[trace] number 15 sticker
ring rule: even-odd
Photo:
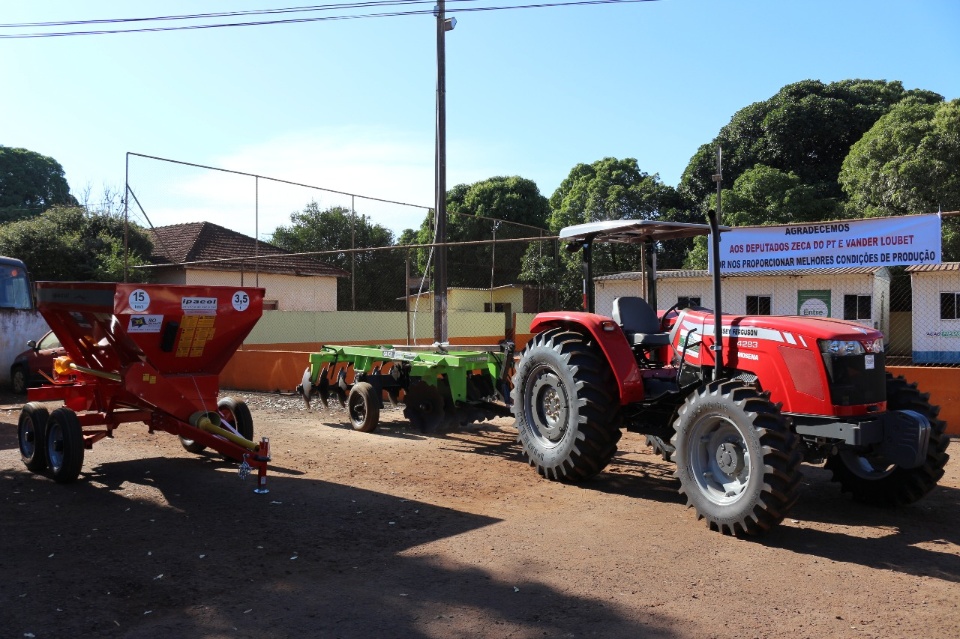
[[[250,301],[249,295],[246,292],[238,291],[232,295],[232,305],[235,310],[241,312],[245,311],[249,307]]]

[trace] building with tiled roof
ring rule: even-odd
[[[209,222],[194,222],[154,228],[148,231],[153,245],[153,282],[173,284],[259,286],[265,289],[265,309],[280,310],[337,311],[337,278],[350,276],[348,272],[308,256],[291,255],[278,247]]]

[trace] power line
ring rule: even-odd
[[[424,15],[433,15],[433,6],[427,9],[333,15],[233,22],[193,24],[170,26],[157,26],[123,29],[98,29],[74,31],[60,31],[2,34],[0,39],[24,39],[129,33],[141,33],[284,24],[294,24],[325,21]],[[144,18],[104,19],[97,20],[0,24],[0,29],[72,26],[83,26],[97,24],[117,24],[207,19],[222,17],[254,16],[339,10],[372,8],[424,4],[433,5],[433,0],[374,0],[370,2],[299,7],[282,9],[245,11]],[[573,0],[565,2],[551,2],[520,5],[462,7],[449,12],[454,13],[581,6],[654,2],[660,0]],[[469,2],[475,0],[449,0],[453,2]]]

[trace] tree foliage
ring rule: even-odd
[[[318,260],[338,267],[353,274],[354,281],[341,280],[338,285],[338,308],[342,310],[393,310],[402,308],[402,303],[397,300],[404,294],[404,257],[397,251],[349,251],[350,247],[358,248],[390,247],[394,244],[393,232],[381,225],[372,223],[369,217],[338,206],[321,210],[317,202],[310,202],[303,210],[290,215],[291,225],[278,227],[273,236],[272,243],[290,252],[340,251],[332,254],[319,256]]]
[[[3,215],[2,220],[14,220],[32,214],[36,214],[56,205],[77,205],[69,192],[69,187],[62,166],[54,159],[23,148],[13,148],[0,145],[0,211]]]
[[[785,86],[770,99],[752,104],[738,111],[713,141],[700,147],[686,168],[679,189],[693,206],[709,207],[707,198],[716,188],[711,176],[716,173],[716,152],[718,145],[723,148],[723,184],[732,184],[747,171],[759,164],[797,177],[800,184],[812,187],[814,196],[821,198],[843,198],[837,179],[842,163],[851,147],[883,115],[903,99],[910,98],[921,103],[932,104],[942,101],[942,97],[930,91],[904,89],[901,83],[869,80],[848,80],[826,84],[811,79]]]
[[[673,188],[663,184],[657,174],[652,175],[640,170],[634,158],[620,159],[609,157],[590,164],[577,164],[551,197],[550,231],[557,234],[563,227],[589,222],[618,219],[665,219],[677,221],[683,216],[676,192]],[[581,255],[560,251],[559,260],[552,262],[529,251],[524,260],[523,278],[532,281],[553,278],[558,283],[561,307],[578,308],[581,304]],[[640,248],[634,246],[596,245],[593,254],[594,273],[598,275],[640,269]]]
[[[842,167],[840,183],[849,197],[848,210],[866,216],[891,216],[932,212],[960,210],[960,100],[931,104],[909,99],[898,105],[880,119],[852,148]],[[954,218],[944,221],[943,251],[945,259],[953,260],[960,259],[960,235]]]
[[[534,181],[517,176],[496,176],[471,184],[459,184],[448,191],[446,201],[448,215],[446,237],[448,243],[498,240],[498,243],[459,247],[447,253],[448,286],[479,287],[497,286],[518,283],[521,271],[521,261],[525,248],[525,243],[500,241],[548,234],[547,223],[550,213],[549,201],[540,192]],[[416,236],[419,243],[425,244],[434,242],[434,211],[429,211]],[[417,263],[421,273],[426,267],[430,252],[421,249],[418,253]]]
[[[25,262],[35,280],[70,281],[102,281],[119,282],[124,280],[124,221],[122,217],[107,213],[91,213],[80,207],[54,207],[40,215],[29,219],[0,225],[0,254],[19,258]],[[127,238],[129,253],[127,264],[129,268],[128,279],[132,281],[144,281],[150,276],[147,270],[132,267],[148,264],[152,249],[152,244],[143,229],[131,224]]]

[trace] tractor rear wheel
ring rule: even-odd
[[[944,433],[946,425],[944,421],[937,418],[940,408],[929,403],[929,394],[919,392],[916,383],[908,383],[902,376],[894,377],[888,373],[886,390],[888,410],[902,410],[913,411],[925,417],[930,423],[928,449],[924,463],[917,468],[905,469],[890,463],[880,457],[863,454],[853,450],[843,450],[827,459],[825,467],[833,472],[832,480],[840,483],[842,492],[851,493],[856,501],[879,506],[895,506],[906,505],[917,501],[932,490],[944,473],[944,466],[950,456],[945,452],[950,439]]]
[[[37,402],[29,402],[22,407],[18,425],[18,434],[19,446],[22,460],[28,470],[35,473],[44,471],[47,466],[47,462],[45,446],[45,435],[46,427],[49,416],[47,409]]]
[[[800,466],[802,459],[797,437],[789,428],[778,407],[769,401],[768,394],[759,392],[755,387],[736,380],[714,381],[689,396],[679,410],[672,442],[676,449],[677,476],[681,483],[680,493],[686,496],[688,505],[695,509],[698,519],[705,519],[710,528],[726,534],[758,535],[780,523],[797,498],[797,489],[801,479]]]
[[[353,429],[362,432],[373,432],[377,427],[379,419],[380,403],[372,385],[367,382],[360,382],[353,385],[348,396],[347,409]]]
[[[65,407],[59,407],[50,414],[46,424],[45,445],[48,465],[54,480],[59,483],[69,483],[75,481],[79,476],[84,458],[84,447],[82,427],[74,411]]]
[[[574,482],[590,478],[600,472],[609,462],[615,453],[621,436],[619,414],[618,390],[611,369],[596,345],[583,334],[563,329],[553,329],[535,336],[524,349],[513,379],[512,406],[518,430],[518,438],[530,463],[541,475],[550,479]]]

